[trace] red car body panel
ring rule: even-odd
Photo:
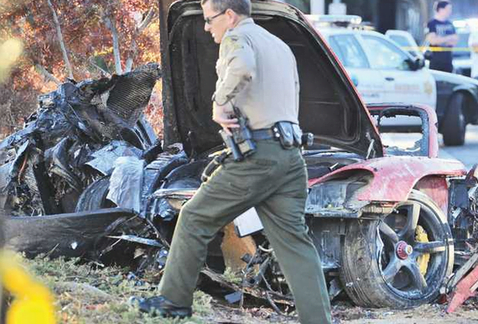
[[[425,111],[428,116],[428,157],[433,158],[437,158],[439,153],[438,136],[438,121],[436,113],[434,109],[429,106],[425,105],[419,105],[415,105],[415,107]],[[388,105],[368,107],[369,111],[380,110],[386,109],[392,106],[393,108],[393,104],[386,104]],[[386,149],[384,149],[385,153],[386,156]]]
[[[422,192],[432,199],[440,208],[443,212],[445,216],[448,214],[448,210],[449,190],[447,181],[445,177],[441,176],[428,176],[423,178],[416,184],[414,188]]]
[[[432,176],[444,177],[453,176],[462,176],[466,174],[466,170],[461,162],[455,160],[435,159],[424,157],[392,156],[382,158],[372,159],[346,166],[317,179],[313,179],[309,180],[309,187],[319,183],[328,181],[338,177],[345,172],[358,171],[367,171],[374,175],[368,186],[360,191],[357,195],[357,200],[364,201],[389,202],[391,203],[406,200],[410,192],[422,179]],[[425,188],[428,182],[422,184]],[[433,195],[432,191],[432,187],[429,194]]]
[[[429,106],[425,105],[416,105],[418,106],[426,111],[428,115],[429,121],[429,130],[428,135],[429,145],[429,156],[430,158],[434,158],[438,157],[439,148],[438,141],[438,121],[436,113],[434,109]]]

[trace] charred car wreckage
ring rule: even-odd
[[[216,78],[214,66],[219,48],[204,31],[200,2],[188,0],[161,4],[162,71],[153,63],[121,76],[77,83],[67,82],[51,93],[40,97],[38,110],[26,120],[25,127],[0,143],[0,205],[8,213],[5,229],[9,245],[32,256],[42,253],[103,259],[114,258],[114,251],[120,249],[123,260],[129,254],[140,271],[148,267],[163,268],[178,211],[201,184],[201,175],[215,153],[223,149],[219,128],[211,119],[211,98]],[[256,22],[282,39],[290,46],[297,59],[301,86],[300,99],[300,123],[303,130],[314,134],[314,144],[303,150],[309,173],[309,193],[305,213],[311,236],[319,252],[329,285],[331,299],[343,290],[356,305],[372,307],[410,307],[433,301],[446,288],[452,273],[472,256],[476,245],[478,173],[473,169],[467,173],[460,161],[438,159],[437,122],[435,113],[427,107],[398,105],[376,105],[366,108],[345,72],[323,40],[298,10],[286,4],[267,0],[253,2],[253,17]],[[209,268],[204,271],[209,278],[243,294],[266,297],[271,304],[291,304],[292,300],[270,246],[259,231],[247,237],[258,247],[254,253],[242,256],[244,277],[242,284],[229,283]],[[394,128],[381,122],[385,119],[406,115],[421,119],[420,138],[412,149],[405,150],[383,145],[378,129],[384,133]],[[142,114],[156,81],[161,76],[163,84],[164,114],[164,140],[159,140]],[[222,235],[210,243],[210,260],[223,257],[220,248]],[[233,302],[238,295],[233,293],[227,297]]]

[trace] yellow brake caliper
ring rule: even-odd
[[[417,263],[419,267],[421,274],[425,276],[430,258],[430,253],[425,253],[427,254],[423,254],[417,258]],[[429,242],[429,240],[428,236],[426,232],[423,228],[422,226],[418,225],[416,229],[416,234],[415,238],[416,242],[422,243]]]

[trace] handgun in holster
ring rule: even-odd
[[[221,130],[220,133],[226,146],[230,149],[233,156],[234,161],[242,161],[246,157],[252,155],[256,150],[256,145],[252,137],[252,133],[250,129],[248,124],[248,120],[241,112],[237,107],[233,106],[234,113],[234,117],[237,119],[239,127],[230,129],[232,136],[228,135],[226,132]]]
[[[230,151],[233,157],[234,161],[241,161],[245,158],[244,157],[239,149],[238,145],[234,142],[233,136],[227,134],[224,130],[220,130],[219,133],[221,136],[226,146]]]

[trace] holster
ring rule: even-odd
[[[233,106],[235,119],[237,117],[238,125],[240,127],[230,129],[232,136],[228,135],[225,131],[221,130],[219,133],[227,147],[231,152],[233,156],[234,161],[238,162],[244,160],[244,158],[249,156],[255,153],[256,149],[256,145],[252,137],[252,132],[249,126],[249,121],[241,112],[237,107]]]
[[[221,130],[219,132],[227,148],[231,153],[233,157],[234,161],[238,162],[243,160],[244,156],[241,151],[239,146],[236,143],[233,136],[228,135],[225,131]]]

